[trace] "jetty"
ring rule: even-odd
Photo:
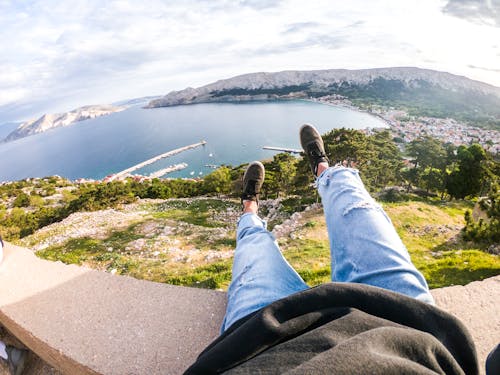
[[[182,163],[178,164],[172,165],[168,167],[157,171],[150,174],[148,178],[159,178],[165,175],[165,174],[184,169],[189,165],[186,163]]]
[[[134,171],[156,162],[162,159],[175,155],[179,153],[205,145],[207,143],[204,139],[201,142],[175,149],[159,155],[133,166],[115,174],[108,177],[106,181],[112,181],[118,179],[127,175]]]
[[[208,168],[215,169],[216,169],[220,167],[219,165],[213,164],[206,164],[203,166]]]
[[[301,154],[302,150],[287,148],[271,146],[263,146],[262,148],[266,150],[278,151],[282,152],[293,153]]]

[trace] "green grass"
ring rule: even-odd
[[[292,214],[298,211],[302,211],[306,206],[316,202],[316,196],[310,197],[291,196],[281,201],[282,211]]]
[[[232,261],[223,261],[200,267],[187,271],[167,272],[166,275],[165,282],[170,284],[213,289],[227,289],[231,279],[231,271]]]
[[[310,239],[293,241],[289,240],[281,242],[282,247],[287,249],[283,252],[284,256],[292,266],[295,269],[308,285],[312,286],[331,281],[330,270],[330,253],[328,241],[323,241]]]
[[[483,252],[474,244],[465,242],[455,236],[464,223],[463,215],[472,205],[467,202],[434,202],[429,203],[423,202],[409,202],[384,204],[384,208],[391,218],[408,250],[415,265],[425,276],[431,288],[436,288],[454,285],[463,285],[476,280],[480,280],[500,274],[500,257]],[[330,264],[329,245],[327,239],[321,240],[310,238],[303,239],[282,241],[283,247],[288,249],[284,253],[285,257],[309,285],[313,286],[330,281]],[[305,231],[313,231],[319,220],[309,220],[304,223]]]
[[[118,274],[128,274],[138,267],[138,261],[130,257],[125,256],[115,252],[109,252],[107,249],[111,243],[116,244],[116,238],[119,234],[113,233],[111,242],[88,238],[88,237],[68,240],[63,246],[53,246],[43,250],[38,251],[37,255],[42,258],[54,261],[60,261],[67,264],[76,264],[80,265],[84,264],[97,266],[97,268],[110,270],[115,269]]]
[[[140,234],[136,233],[136,229],[141,223],[136,223],[131,225],[124,230],[118,231],[113,231],[109,237],[102,241],[102,245],[106,247],[106,248],[111,247],[114,249],[122,249],[126,243],[133,241],[144,237]]]
[[[414,264],[424,275],[431,289],[453,285],[463,285],[476,280],[480,280],[500,274],[500,257],[481,251],[477,244],[464,242],[458,235],[450,238],[450,234],[439,232],[443,226],[456,227],[464,227],[464,214],[466,210],[471,208],[472,204],[468,202],[440,202],[432,201],[428,203],[414,202],[384,204],[384,208],[391,218],[397,230],[408,250]]]
[[[224,227],[228,225],[224,223],[212,220],[212,214],[215,212],[220,212],[229,208],[233,208],[237,205],[233,202],[214,199],[202,199],[189,202],[185,200],[170,200],[155,207],[153,215],[155,218],[164,219],[170,219],[177,220],[194,225],[212,228],[217,227]]]
[[[148,218],[144,221],[136,222],[121,230],[112,231],[106,238],[98,239],[88,237],[71,239],[62,245],[56,245],[37,252],[38,257],[54,261],[61,261],[67,264],[87,265],[93,268],[110,271],[142,279],[179,285],[209,288],[226,288],[231,278],[231,260],[203,264],[199,259],[191,261],[182,260],[172,261],[169,255],[162,253],[153,257],[150,245],[154,238],[145,238],[140,229],[142,225],[163,220],[158,218]],[[197,228],[189,228],[179,234],[170,235],[171,240],[178,241],[177,246],[194,246],[201,250],[225,250],[232,249],[236,246],[235,235],[234,231],[229,231],[227,236],[221,237],[213,234],[215,225],[205,225]],[[139,249],[128,248],[129,243],[138,239],[144,239],[146,244]],[[185,216],[176,216],[176,220],[180,220]],[[209,209],[210,205],[204,205],[205,209]],[[163,249],[155,247],[156,251]],[[177,211],[171,214],[176,215]]]
[[[52,246],[46,249],[38,251],[37,255],[42,258],[54,261],[61,261],[67,264],[81,264],[106,251],[105,248],[100,240],[85,237],[83,238],[71,239],[64,244],[65,245]]]
[[[500,260],[498,256],[487,254],[479,250],[467,250],[463,251],[450,251],[444,252],[434,259],[427,260],[424,262],[415,262],[417,267],[425,276],[430,288],[436,288],[453,285],[464,285],[476,280],[480,280],[500,274]]]
[[[222,223],[215,223],[209,221],[209,213],[205,212],[201,212],[193,213],[189,210],[172,209],[164,212],[158,212],[154,214],[154,217],[160,219],[169,219],[182,221],[190,224],[200,226],[212,228],[222,226]]]
[[[113,231],[106,239],[98,239],[86,237],[72,239],[68,240],[65,244],[52,246],[37,252],[37,256],[46,259],[56,261],[61,261],[67,264],[76,264],[80,265],[85,264],[105,266],[106,269],[116,269],[120,273],[126,273],[135,266],[136,261],[118,253],[124,250],[126,244],[137,239],[142,238],[142,235],[136,233],[135,230],[139,223],[135,223],[123,230],[119,231]]]

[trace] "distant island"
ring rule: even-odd
[[[71,125],[77,122],[102,116],[121,111],[127,108],[124,106],[102,105],[87,105],[65,113],[51,114],[46,114],[37,119],[28,121],[23,123],[8,135],[4,140],[6,142],[44,132],[52,129]]]
[[[354,70],[341,69],[306,71],[285,71],[273,73],[251,73],[219,81],[197,88],[187,88],[183,90],[171,92],[161,98],[150,101],[146,108],[151,108],[202,103],[214,103],[229,102],[234,103],[263,100],[309,99],[335,95],[350,100],[354,106],[359,108],[375,104],[407,110],[410,115],[426,116],[440,118],[453,118],[471,125],[500,131],[500,88],[484,83],[448,73],[411,67],[385,68]]]
[[[7,142],[32,135],[44,132],[55,128],[68,126],[82,121],[99,117],[122,111],[133,106],[142,106],[146,105],[151,101],[161,97],[157,95],[122,100],[111,104],[91,105],[86,105],[64,113],[50,114],[45,114],[37,119],[26,121],[22,123],[1,141]]]

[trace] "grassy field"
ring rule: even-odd
[[[51,225],[17,242],[20,245],[33,248],[38,256],[49,260],[60,261],[69,264],[77,264],[113,273],[127,275],[137,278],[180,285],[191,285],[210,288],[218,288],[223,280],[230,279],[231,259],[235,245],[235,232],[234,223],[239,215],[240,205],[237,201],[210,199],[180,199],[164,201],[144,201],[138,204],[127,205],[118,210],[107,210],[90,213],[82,213],[74,214],[59,223]],[[225,269],[227,274],[223,275]]]
[[[226,289],[230,283],[233,251],[235,244],[235,224],[239,215],[239,201],[200,198],[193,199],[158,201],[147,201],[104,212],[80,214],[43,229],[18,243],[36,249],[38,256],[47,259],[79,264],[113,273],[128,275],[138,278],[174,284],[209,288]],[[431,288],[467,283],[500,274],[500,257],[486,253],[476,245],[461,240],[460,231],[464,224],[463,215],[469,204],[462,202],[455,203],[411,202],[383,204],[408,250],[415,265],[426,277]],[[315,209],[302,213],[292,232],[277,239],[285,257],[310,286],[330,281],[330,260],[328,240],[322,210]],[[92,228],[83,232],[81,228]]]
[[[415,265],[425,276],[431,288],[435,288],[453,285],[464,285],[472,281],[479,280],[500,274],[500,257],[486,253],[476,245],[462,241],[460,231],[464,224],[463,214],[469,205],[463,202],[457,203],[439,203],[405,202],[399,203],[383,204],[384,208],[391,219],[408,250]],[[324,220],[321,213],[313,213],[307,217],[298,240],[285,239],[281,241],[285,256],[309,285],[316,285],[330,280],[329,247]]]
[[[464,202],[456,203],[433,203],[411,202],[406,204],[387,204],[385,208],[407,248],[415,265],[424,275],[428,281],[430,287],[434,288],[451,285],[463,285],[476,280],[481,280],[485,278],[500,274],[500,257],[486,253],[475,244],[466,242],[461,239],[460,230],[465,225],[464,216],[465,210],[472,207]]]

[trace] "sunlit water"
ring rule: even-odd
[[[186,169],[169,174],[168,177],[187,177],[202,176],[212,171],[207,165],[237,165],[254,160],[270,159],[277,152],[262,150],[262,146],[274,146],[290,148],[299,148],[298,130],[303,123],[313,123],[322,133],[338,127],[362,128],[386,126],[381,120],[373,116],[344,108],[303,101],[271,102],[240,104],[203,104],[152,109],[133,108],[107,116],[81,122],[69,127],[56,129],[51,131],[0,145],[0,181],[57,175],[73,179],[81,177],[99,179],[127,168],[159,154],[206,139],[207,145],[162,160],[135,172],[145,175],[171,165],[184,162],[189,165]]]

